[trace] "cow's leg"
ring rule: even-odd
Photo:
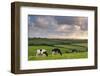
[[[52,51],[52,55],[56,54],[54,53],[56,52]]]
[[[46,52],[43,53],[47,56],[48,56],[48,53]]]
[[[37,58],[39,55],[37,52],[36,54]]]

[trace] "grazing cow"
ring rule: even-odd
[[[64,52],[67,53],[75,53],[80,52],[76,49],[71,49],[71,50]]]
[[[72,49],[72,52],[78,52],[78,50],[76,49]]]
[[[38,49],[36,55],[37,56],[48,56],[48,54],[46,50],[44,49]]]
[[[62,56],[62,53],[60,49],[56,48],[52,49],[52,55],[59,54]]]

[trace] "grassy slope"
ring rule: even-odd
[[[56,59],[66,59],[81,58],[86,58],[87,56],[87,49],[86,51],[87,47],[87,40],[67,40],[63,39],[65,40],[53,39],[29,39],[29,43],[28,54],[29,57],[27,58],[30,60],[41,60]],[[37,48],[38,49],[46,49],[49,55],[48,57],[37,57],[35,56]],[[58,47],[60,50],[61,48],[61,50],[63,54],[63,56],[58,55],[52,56],[51,55],[51,51],[54,47]],[[66,53],[65,54],[66,50],[67,52],[72,50],[71,49],[75,49],[79,50],[80,52],[77,53]],[[83,51],[85,52],[81,52],[81,51]]]
[[[61,56],[57,54],[58,55],[50,55],[47,57],[41,57],[31,56],[30,55],[29,60],[51,60],[56,59],[54,60],[59,59],[76,59],[83,58],[87,58],[87,52],[82,52],[78,53],[70,53],[64,54]]]

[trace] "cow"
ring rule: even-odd
[[[46,50],[44,49],[38,49],[36,53],[36,56],[48,56],[48,54]]]
[[[76,49],[71,49],[71,50],[64,52],[67,53],[76,53],[80,51]]]
[[[78,52],[78,50],[76,49],[72,49],[72,53]]]
[[[52,49],[52,55],[60,54],[62,57],[62,53],[60,49],[56,48]]]

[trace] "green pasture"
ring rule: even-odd
[[[31,38],[33,39],[29,39],[28,50],[28,60],[51,60],[55,59],[53,60],[58,59],[72,59],[87,58],[88,57],[87,42],[87,40],[73,40],[69,39],[71,40],[67,39],[47,39],[43,38],[45,39],[39,38]],[[46,57],[37,57],[36,54],[37,49],[46,49],[49,55],[47,56],[49,57],[44,56]],[[51,52],[52,49],[56,47],[59,48],[63,54],[62,56],[58,54],[56,55],[52,55]],[[79,51],[77,52],[72,52],[71,53],[72,49],[75,49]]]
[[[29,56],[29,60],[50,60],[63,59],[76,59],[83,58],[87,58],[87,52],[82,52],[78,53],[68,53],[61,55],[63,56],[56,54],[58,55],[50,55],[47,57],[39,57],[33,56]]]

